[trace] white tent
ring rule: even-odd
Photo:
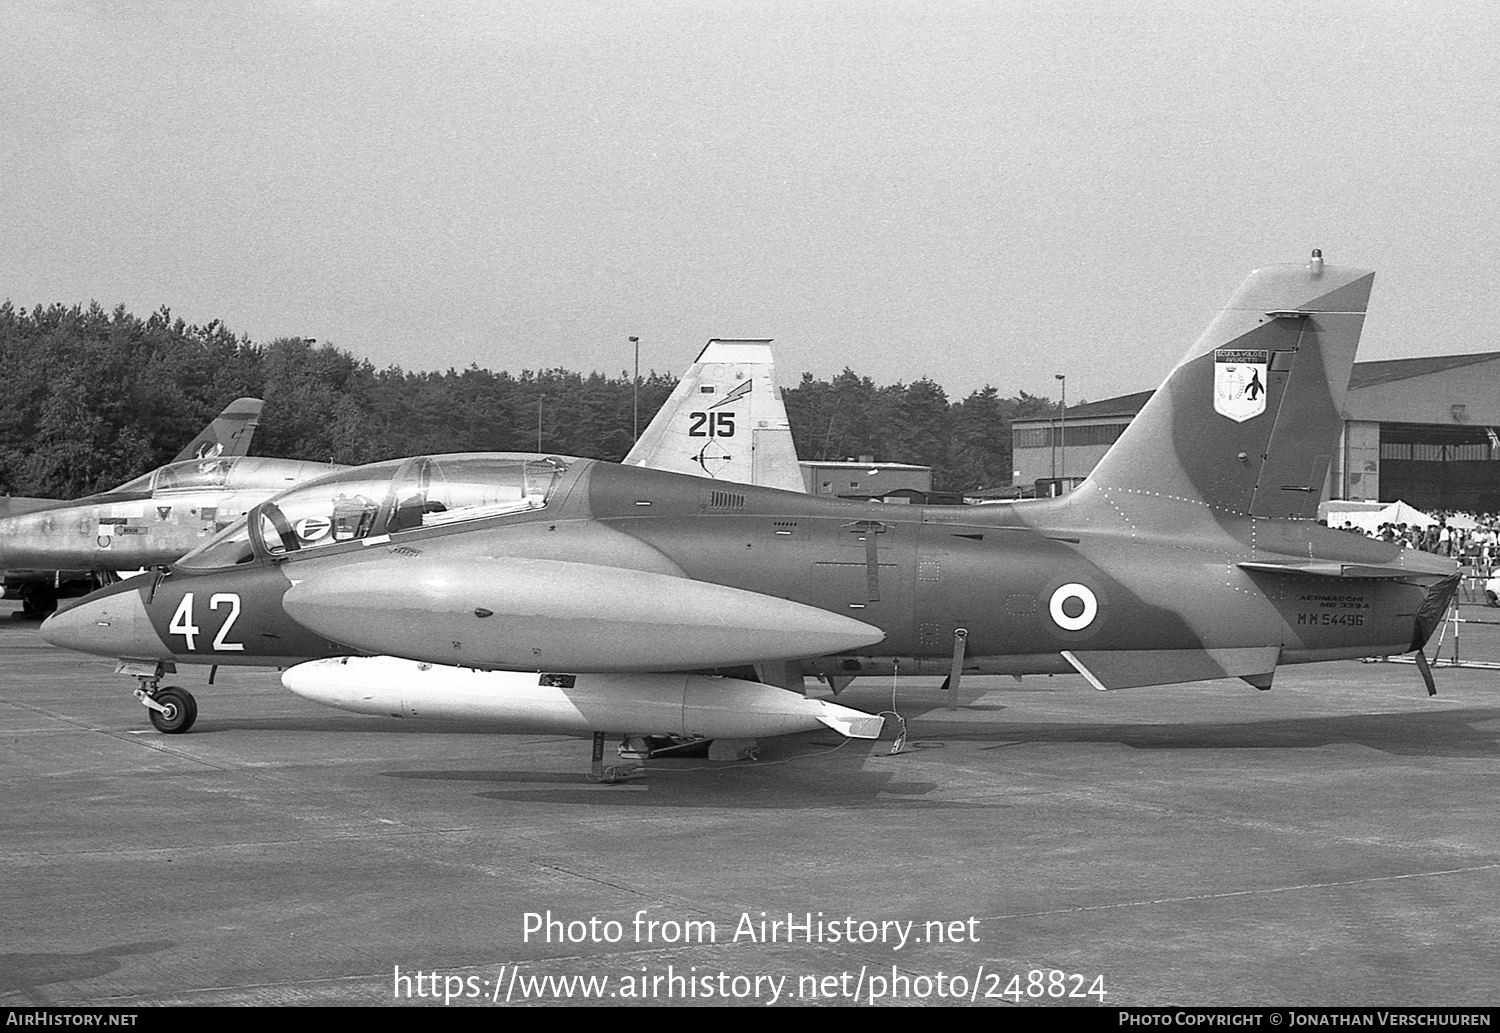
[[[1399,500],[1392,503],[1381,503],[1334,501],[1326,503],[1326,520],[1330,527],[1341,528],[1348,522],[1373,535],[1385,524],[1427,527],[1439,523],[1436,519]]]
[[[1412,507],[1404,502],[1398,500],[1379,512],[1380,523],[1389,523],[1397,526],[1401,525],[1426,527],[1438,524],[1438,520]]]

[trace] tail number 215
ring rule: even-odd
[[[728,411],[710,412],[709,411],[689,412],[690,421],[689,436],[715,437],[730,437],[735,435],[735,413]]]

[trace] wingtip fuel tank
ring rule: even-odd
[[[871,645],[884,639],[883,630],[849,617],[779,597],[688,578],[588,563],[515,557],[493,562],[425,561],[355,565],[299,577],[285,594],[284,607],[295,621],[333,641],[373,655],[396,654],[418,660],[506,670],[564,670],[578,672],[629,672],[702,669],[834,653]]]

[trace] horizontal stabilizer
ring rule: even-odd
[[[1280,652],[1280,646],[1190,650],[1156,650],[1064,651],[1060,654],[1097,689],[1106,690],[1234,677],[1249,678],[1271,674],[1275,671]]]
[[[1278,562],[1246,561],[1237,564],[1241,569],[1284,574],[1308,575],[1350,579],[1392,579],[1419,576],[1441,576],[1439,572],[1422,570],[1397,564],[1376,564],[1343,562],[1327,560],[1290,560]]]

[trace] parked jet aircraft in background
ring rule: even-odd
[[[287,685],[336,706],[400,716],[464,716],[503,728],[714,736],[716,716],[735,714],[742,737],[786,731],[783,706],[810,673],[836,679],[871,673],[969,673],[1077,673],[1104,689],[1236,677],[1265,690],[1279,665],[1420,651],[1450,602],[1458,580],[1453,562],[1319,526],[1314,520],[1374,274],[1324,265],[1318,253],[1307,266],[1272,266],[1252,274],[1082,486],[1070,495],[1000,507],[882,507],[577,459],[511,454],[417,457],[333,473],[255,507],[248,518],[158,576],[104,589],[45,623],[41,634],[55,644],[127,660],[159,729],[185,731],[197,712],[190,694],[158,683],[171,662],[289,666]],[[422,681],[359,657],[377,654],[474,670]],[[504,691],[484,672],[525,672],[543,692]],[[748,690],[684,673],[718,671],[744,679],[753,669],[762,685]],[[868,732],[842,707],[826,723]]]
[[[0,567],[5,569],[4,595],[22,598],[25,613],[41,615],[52,611],[60,594],[80,594],[112,578],[114,572],[170,563],[243,516],[256,504],[297,483],[343,467],[318,463],[246,457],[263,403],[258,398],[237,398],[169,464],[105,492],[74,501],[0,498]]]
[[[714,340],[710,340],[623,462],[631,465],[801,492],[805,488],[780,390],[776,383],[772,351],[768,340]]]

